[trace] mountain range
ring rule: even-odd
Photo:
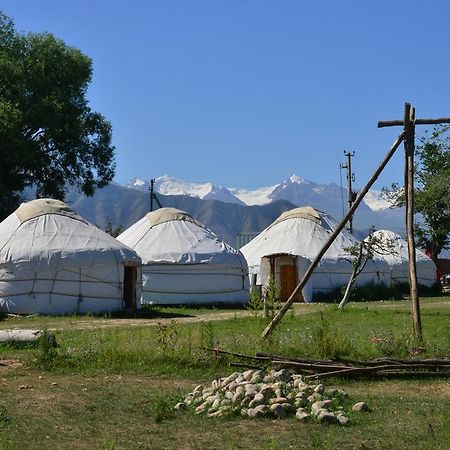
[[[343,192],[337,184],[317,184],[294,175],[279,184],[252,190],[222,187],[211,183],[193,183],[180,180],[165,175],[155,179],[154,188],[162,205],[174,207],[184,210],[206,225],[227,242],[236,247],[236,233],[256,233],[262,231],[283,212],[298,206],[312,206],[329,214],[339,221],[343,215]],[[93,197],[86,197],[74,189],[69,189],[65,199],[77,212],[104,229],[108,224],[114,227],[122,226],[126,228],[141,218],[149,209],[149,182],[135,178],[124,186],[114,183],[96,192]],[[377,229],[387,228],[404,235],[404,211],[389,209],[387,202],[383,200],[378,191],[370,191],[357,211],[354,218],[354,227],[364,234],[372,225]]]

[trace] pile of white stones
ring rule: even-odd
[[[300,421],[314,420],[320,423],[337,423],[343,425],[349,424],[350,420],[346,414],[342,405],[344,398],[348,397],[344,391],[337,389],[327,389],[321,384],[309,384],[304,382],[301,375],[292,375],[283,369],[278,371],[272,370],[266,374],[260,370],[248,370],[244,372],[236,372],[227,377],[214,380],[210,387],[198,386],[181,402],[176,405],[175,409],[195,408],[195,414],[205,414],[209,417],[221,417],[240,414],[244,417],[255,418],[262,417],[283,418],[294,415]],[[352,406],[354,411],[368,411],[368,406],[364,402],[359,402]]]

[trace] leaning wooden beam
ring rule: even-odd
[[[345,226],[349,219],[354,213],[366,194],[372,186],[400,145],[403,141],[404,133],[402,132],[392,146],[381,163],[368,182],[358,195],[355,201],[343,219],[331,235],[309,267],[305,274],[288,299],[262,333],[261,338],[264,339],[270,334],[291,306],[298,292],[302,290],[306,284],[319,263],[322,257]]]

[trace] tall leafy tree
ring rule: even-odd
[[[92,61],[79,50],[68,45],[50,33],[22,34],[17,31],[12,20],[0,12],[0,219],[10,213],[20,200],[20,194],[25,187],[33,185],[36,189],[36,196],[64,199],[64,189],[67,184],[76,185],[85,195],[93,195],[96,189],[107,185],[115,175],[114,148],[111,143],[111,124],[100,114],[91,110],[86,95],[92,76]]]
[[[416,149],[417,162],[415,170],[415,212],[422,214],[423,221],[417,223],[415,231],[418,245],[429,250],[432,259],[436,262],[437,257],[442,249],[448,248],[450,241],[449,237],[450,233],[450,131],[449,126],[438,126],[430,133],[426,133],[425,137],[421,139]],[[389,189],[384,189],[384,193],[393,206],[404,206],[404,190],[394,183]]]

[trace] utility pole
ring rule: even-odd
[[[150,182],[149,191],[150,189],[150,212],[154,211],[153,210],[153,201],[155,198],[155,200],[160,208],[162,208],[162,206],[155,192],[154,191],[154,185],[155,179],[151,179]]]
[[[340,162],[340,169],[347,169],[347,176],[346,174],[347,182],[348,206],[348,211],[352,207],[357,195],[352,189],[352,184],[355,180],[355,176],[352,172],[351,165],[351,158],[355,156],[355,151],[350,152],[344,151],[344,154],[347,160],[346,164]],[[353,230],[353,215],[351,215],[348,222],[348,229],[352,234]]]

